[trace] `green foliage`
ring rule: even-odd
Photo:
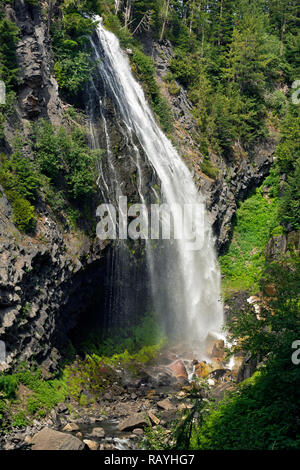
[[[15,152],[9,157],[3,154],[1,157],[0,178],[0,182],[8,192],[8,194],[12,193],[17,195],[32,202],[36,200],[39,194],[40,186],[40,181],[34,165],[30,160],[27,155],[23,153],[18,144]]]
[[[213,179],[216,179],[218,175],[219,171],[210,161],[208,158],[204,158],[204,159],[201,165],[201,170],[208,176]]]
[[[65,1],[62,6],[63,14],[56,19],[52,28],[53,43],[53,47],[55,59],[54,70],[60,88],[69,96],[76,95],[90,78],[95,65],[91,58],[91,54],[89,38],[96,26],[95,22],[84,15],[84,13],[97,11],[97,6],[95,2]]]
[[[49,121],[41,120],[33,125],[32,144],[41,172],[45,174],[49,179],[51,184],[58,189],[63,189],[70,200],[81,204],[90,199],[95,194],[94,171],[97,154],[89,149],[84,131],[78,127],[74,126],[69,134],[65,128],[56,129]],[[56,202],[59,206],[59,198],[61,201],[62,193],[57,193]]]
[[[0,6],[0,79],[4,81],[6,85],[8,91],[10,90],[18,84],[18,68],[16,54],[16,46],[18,39],[19,30],[15,23],[4,17],[1,11],[1,4]]]
[[[276,149],[275,156],[276,156],[274,172],[278,179],[285,181],[280,189],[281,195],[279,202],[279,219],[286,231],[299,230],[300,226],[300,193],[299,186],[300,164],[300,121],[299,106],[290,104],[288,111],[281,124],[281,130],[280,141]]]
[[[25,411],[21,410],[20,411],[16,413],[13,417],[12,426],[15,427],[22,428],[26,427],[29,423],[28,418],[27,420]]]
[[[284,186],[284,192],[279,204],[279,217],[282,222],[288,231],[296,230],[300,230],[300,187],[299,183],[300,179],[300,155],[296,162],[296,167],[293,173],[289,176],[287,181]]]
[[[236,213],[236,220],[234,228],[232,241],[226,254],[220,257],[220,264],[221,270],[225,277],[224,287],[225,291],[233,289],[248,289],[254,293],[258,288],[258,282],[264,267],[265,257],[265,249],[270,237],[274,234],[277,235],[281,232],[278,221],[278,198],[271,199],[264,196],[262,186],[243,202],[240,205]]]
[[[17,139],[15,143],[15,150],[13,154],[9,156],[2,154],[0,162],[0,182],[3,186],[12,205],[13,211],[13,220],[21,232],[30,232],[34,230],[36,219],[34,208],[32,204],[36,201],[40,191],[40,182],[38,174],[34,165],[30,160],[27,155],[23,153],[20,142]]]
[[[16,377],[14,376],[10,376],[0,375],[0,390],[4,395],[6,398],[10,399],[10,400],[15,398],[18,386],[18,381]]]
[[[61,89],[66,91],[71,94],[75,94],[79,92],[83,84],[89,80],[91,76],[91,71],[94,67],[94,64],[92,64],[88,53],[80,51],[75,54],[70,53],[70,43],[65,42],[66,52],[60,54],[59,58],[54,65],[54,69],[55,75]]]
[[[18,196],[13,198],[12,204],[13,210],[13,221],[21,232],[28,233],[34,231],[36,224],[36,217],[34,208],[27,199],[20,198]]]

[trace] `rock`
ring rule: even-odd
[[[209,375],[210,378],[213,379],[218,380],[223,379],[225,375],[231,372],[230,369],[220,368],[221,369],[216,369],[212,371]]]
[[[65,403],[60,403],[57,405],[57,409],[58,413],[69,414],[69,410]]]
[[[227,392],[233,391],[235,388],[235,384],[231,383],[233,382],[228,382],[219,385],[213,389],[212,390],[212,397],[216,399],[218,401],[222,400]]]
[[[178,410],[181,411],[188,409],[191,409],[192,407],[192,405],[190,404],[185,403],[181,403],[180,405],[179,403]]]
[[[171,403],[169,399],[166,399],[159,401],[157,404],[158,407],[166,411],[170,411],[175,409],[175,406]]]
[[[108,401],[112,401],[113,399],[113,397],[111,393],[107,392],[106,392],[103,397],[104,399]]]
[[[204,378],[208,376],[214,369],[214,367],[210,364],[206,363],[206,361],[203,361],[195,365],[195,374],[200,378]]]
[[[32,450],[83,450],[85,446],[83,442],[76,437],[71,435],[56,431],[50,428],[45,427],[34,436],[33,437],[31,442],[32,444]]]
[[[243,365],[244,359],[242,356],[234,356],[234,364],[231,371],[231,374],[234,379],[237,379],[239,373]]]
[[[150,410],[149,412],[148,410],[148,415],[151,421],[156,425],[160,424],[160,419],[154,415],[154,413]]]
[[[86,439],[84,439],[83,442],[87,445],[90,450],[95,451],[99,449],[99,444],[98,442]]]
[[[105,433],[104,429],[100,427],[95,427],[97,428],[94,428],[91,434],[91,436],[99,438],[103,438],[105,437]]]
[[[144,413],[137,413],[127,418],[119,424],[118,429],[123,432],[126,431],[132,431],[137,428],[142,428],[146,426],[148,426],[148,422],[146,418]]]
[[[83,435],[82,432],[77,432],[76,435],[77,438],[82,439]]]
[[[31,444],[32,442],[32,438],[30,436],[26,435],[24,441],[26,444]]]
[[[217,359],[222,360],[224,356],[224,341],[222,340],[217,340],[214,344],[212,350],[211,356]]]
[[[115,450],[116,448],[113,444],[109,443],[103,443],[101,444],[100,445],[100,450]]]
[[[144,432],[143,429],[139,428],[137,428],[132,431],[134,435],[141,436],[145,433]]]
[[[69,432],[78,431],[80,429],[78,425],[75,423],[68,423],[63,429],[62,431],[65,432]]]
[[[176,378],[181,377],[187,379],[188,375],[184,364],[182,360],[177,360],[167,366],[172,372],[173,374]]]

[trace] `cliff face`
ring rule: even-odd
[[[64,342],[67,331],[75,324],[77,316],[88,308],[97,296],[101,296],[101,277],[105,268],[100,243],[94,238],[79,231],[71,232],[64,229],[57,221],[43,200],[39,200],[37,209],[39,216],[35,236],[26,236],[20,233],[12,221],[12,209],[1,186],[0,188],[0,338],[6,343],[7,363],[0,366],[4,369],[8,367],[17,359],[44,362],[47,367],[55,366],[60,356],[59,349]],[[20,40],[17,46],[17,54],[20,71],[20,84],[17,95],[17,104],[6,125],[5,132],[6,136],[4,148],[6,152],[10,151],[10,142],[17,128],[25,142],[28,131],[28,125],[33,118],[48,117],[54,124],[63,125],[63,113],[64,105],[58,96],[58,86],[51,72],[52,58],[47,28],[41,17],[40,9],[31,7],[22,0],[15,2],[15,8],[6,7],[6,15],[20,27]]]
[[[106,249],[96,238],[94,234],[87,235],[81,231],[65,230],[55,218],[43,200],[39,201],[37,230],[34,236],[26,236],[20,233],[12,221],[12,210],[2,188],[0,188],[0,338],[6,343],[7,361],[1,366],[4,370],[18,360],[36,360],[48,367],[55,367],[61,355],[60,349],[65,341],[67,332],[76,324],[79,316],[85,314],[96,305],[101,305],[106,271]],[[239,200],[245,197],[249,191],[260,183],[270,167],[275,146],[274,141],[270,140],[248,154],[237,148],[237,157],[234,162],[224,162],[220,156],[216,156],[215,164],[219,169],[218,177],[214,180],[203,174],[200,166],[202,158],[192,137],[196,129],[192,114],[192,107],[183,88],[176,96],[171,96],[164,87],[162,79],[167,72],[172,50],[169,44],[158,45],[150,40],[145,44],[146,52],[154,57],[158,80],[171,105],[175,118],[175,140],[190,167],[201,190],[205,195],[213,226],[215,230],[219,252],[223,251],[230,238],[233,217]],[[28,125],[32,120],[46,116],[56,125],[64,125],[63,112],[66,106],[59,97],[57,83],[51,72],[53,63],[50,39],[39,10],[20,0],[15,2],[15,8],[6,6],[6,15],[20,27],[20,40],[17,47],[17,55],[20,68],[21,83],[18,90],[16,107],[6,126],[5,152],[10,152],[10,141],[18,127],[25,141],[28,132]],[[106,116],[116,163],[124,180],[129,195],[133,200],[137,194],[135,177],[136,167],[125,159],[117,158],[121,150],[129,152],[118,124],[118,117],[108,97],[103,96],[102,111]],[[155,177],[146,163],[142,169],[148,182],[155,183]],[[98,118],[97,125],[105,146],[103,125]]]

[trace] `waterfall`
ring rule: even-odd
[[[213,235],[206,211],[204,198],[198,191],[189,170],[174,147],[159,127],[147,102],[142,88],[133,76],[127,55],[122,51],[117,38],[103,27],[101,18],[97,17],[98,24],[95,37],[91,40],[97,62],[97,72],[103,84],[102,97],[94,82],[91,85],[90,100],[98,100],[101,114],[103,92],[109,95],[118,111],[120,118],[118,130],[130,144],[133,153],[128,156],[128,161],[134,160],[137,171],[137,184],[141,203],[149,202],[145,189],[146,185],[141,168],[141,163],[145,157],[159,181],[162,202],[171,208],[174,232],[182,221],[182,215],[175,209],[179,206],[198,208],[196,229],[192,222],[192,209],[184,220],[194,231],[187,236],[171,240],[145,240],[147,266],[151,285],[152,301],[157,315],[166,329],[172,330],[180,340],[191,343],[203,343],[210,336],[219,337],[223,319],[223,308],[220,296],[220,275],[215,252]],[[99,184],[107,198],[109,192],[114,192],[115,201],[123,192],[122,178],[114,164],[111,155],[111,144],[107,129],[106,117],[101,115],[106,144],[106,156],[110,172],[110,181],[106,180],[100,167]],[[198,249],[192,249],[192,236],[201,241]],[[93,146],[100,148],[98,138],[94,129]],[[157,188],[152,187],[152,194],[158,197]]]

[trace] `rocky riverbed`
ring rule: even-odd
[[[146,367],[135,377],[123,375],[122,382],[114,384],[84,407],[71,399],[64,403],[59,403],[43,420],[36,420],[24,429],[13,429],[0,440],[0,448],[7,450],[21,449],[28,450],[58,449],[73,450],[124,450],[145,448],[145,429],[162,430],[166,440],[172,440],[171,427],[175,420],[180,419],[186,409],[192,408],[191,390],[196,391],[199,397],[221,399],[228,390],[234,389],[236,382],[245,376],[247,365],[247,357],[235,357],[234,362],[226,363],[223,340],[216,340],[210,347],[209,357],[205,360],[198,361],[194,352],[181,345],[161,351],[156,364]]]

